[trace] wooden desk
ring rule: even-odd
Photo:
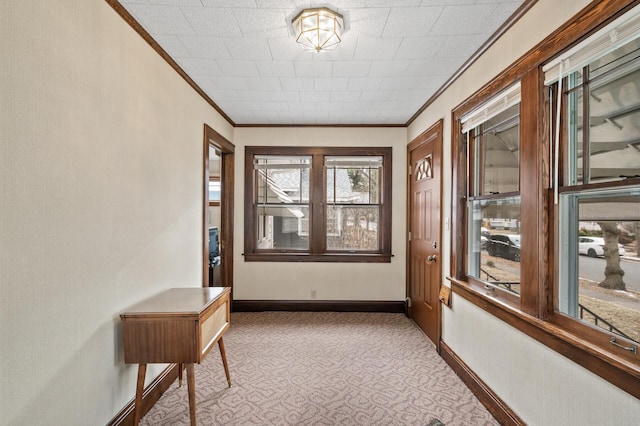
[[[200,363],[217,341],[229,387],[231,385],[222,336],[230,324],[230,287],[209,287],[205,288],[176,288],[168,290],[133,306],[120,315],[123,325],[125,363],[139,363],[136,392],[134,424],[138,426],[147,363],[178,363],[180,386],[182,382],[183,363],[186,365],[191,426],[196,424],[194,363]]]

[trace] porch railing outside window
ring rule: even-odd
[[[516,84],[490,100],[462,119],[462,125],[467,137],[468,166],[467,237],[467,275],[507,290],[515,294],[519,294],[520,280],[520,252],[521,246],[520,223],[520,128],[519,124],[520,104],[520,86]]]

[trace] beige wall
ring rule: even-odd
[[[533,425],[549,424],[576,425],[602,424],[633,425],[640,417],[640,402],[631,396],[461,298],[453,294],[453,309],[443,309],[443,340],[527,423]],[[444,118],[444,149],[443,170],[451,170],[451,111],[499,73],[587,5],[589,0],[562,1],[552,0],[539,0],[537,4],[502,38],[412,123],[408,130],[409,141],[440,118]],[[451,174],[445,174],[443,192],[443,218],[451,220]],[[449,275],[451,236],[448,229],[443,229],[443,276]]]
[[[235,196],[236,222],[234,238],[235,244],[234,300],[311,300],[311,291],[315,289],[318,300],[404,300],[405,289],[406,179],[406,128],[312,128],[235,128]],[[244,236],[244,147],[249,145],[280,146],[393,146],[393,207],[392,252],[394,256],[390,263],[301,263],[244,262],[242,255]]]
[[[202,285],[202,147],[204,122],[232,141],[233,129],[180,78],[103,0],[0,1],[0,288],[0,424],[69,425],[105,424],[134,396],[136,367],[123,364],[119,313],[137,301],[169,287]],[[165,367],[155,364],[147,374],[147,383]]]

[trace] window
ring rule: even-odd
[[[245,259],[251,261],[357,261],[390,262],[391,196],[391,148],[339,148],[247,147],[245,169],[246,188],[245,203],[247,210],[245,217]]]
[[[638,269],[640,254],[640,105],[640,8],[635,1],[595,1],[559,30],[544,40],[452,111],[452,168],[453,166],[451,283],[452,291],[632,395],[639,398],[640,356],[640,279]],[[487,263],[499,261],[519,265],[516,269],[504,268],[503,272],[515,272],[510,278],[494,274]],[[517,109],[520,101],[517,122],[512,135],[502,141],[490,138],[509,132],[508,119]],[[509,163],[495,161],[495,150],[499,145],[504,154],[513,151]],[[516,97],[515,82],[520,81],[520,97]],[[570,40],[580,40],[574,47]]]
[[[359,251],[378,252],[380,248],[380,241],[378,227],[381,210],[380,197],[380,179],[383,161],[383,156],[361,156],[357,157],[345,156],[325,156],[326,206],[325,227],[327,251],[344,251],[355,252]]]
[[[467,238],[466,242],[467,264],[467,276],[481,280],[489,285],[504,289],[516,295],[520,294],[520,198],[519,194],[520,164],[520,134],[519,117],[520,85],[516,84],[493,98],[462,118],[462,126],[467,138],[468,176],[467,197]]]
[[[552,66],[547,66],[547,81],[556,104],[559,91],[563,96],[558,119],[566,123],[556,142],[558,153],[556,189],[559,209],[558,229],[559,251],[567,261],[560,263],[558,271],[558,311],[585,324],[603,331],[628,347],[636,346],[640,341],[640,303],[634,303],[640,290],[640,277],[636,275],[638,252],[638,232],[640,228],[640,186],[637,178],[640,174],[640,84],[640,18],[625,16],[615,24],[617,33],[628,31],[632,37],[620,40],[609,36],[609,32],[598,33],[572,53],[573,61],[580,54],[580,64],[562,71]]]
[[[253,167],[255,175],[256,190],[254,203],[257,220],[257,248],[264,250],[295,251],[305,251],[309,249],[308,229],[310,205],[309,192],[310,184],[309,173],[312,157],[305,156],[256,155],[253,159]]]

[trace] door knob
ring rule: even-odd
[[[436,261],[437,257],[436,255],[429,255],[427,258],[428,261]]]

